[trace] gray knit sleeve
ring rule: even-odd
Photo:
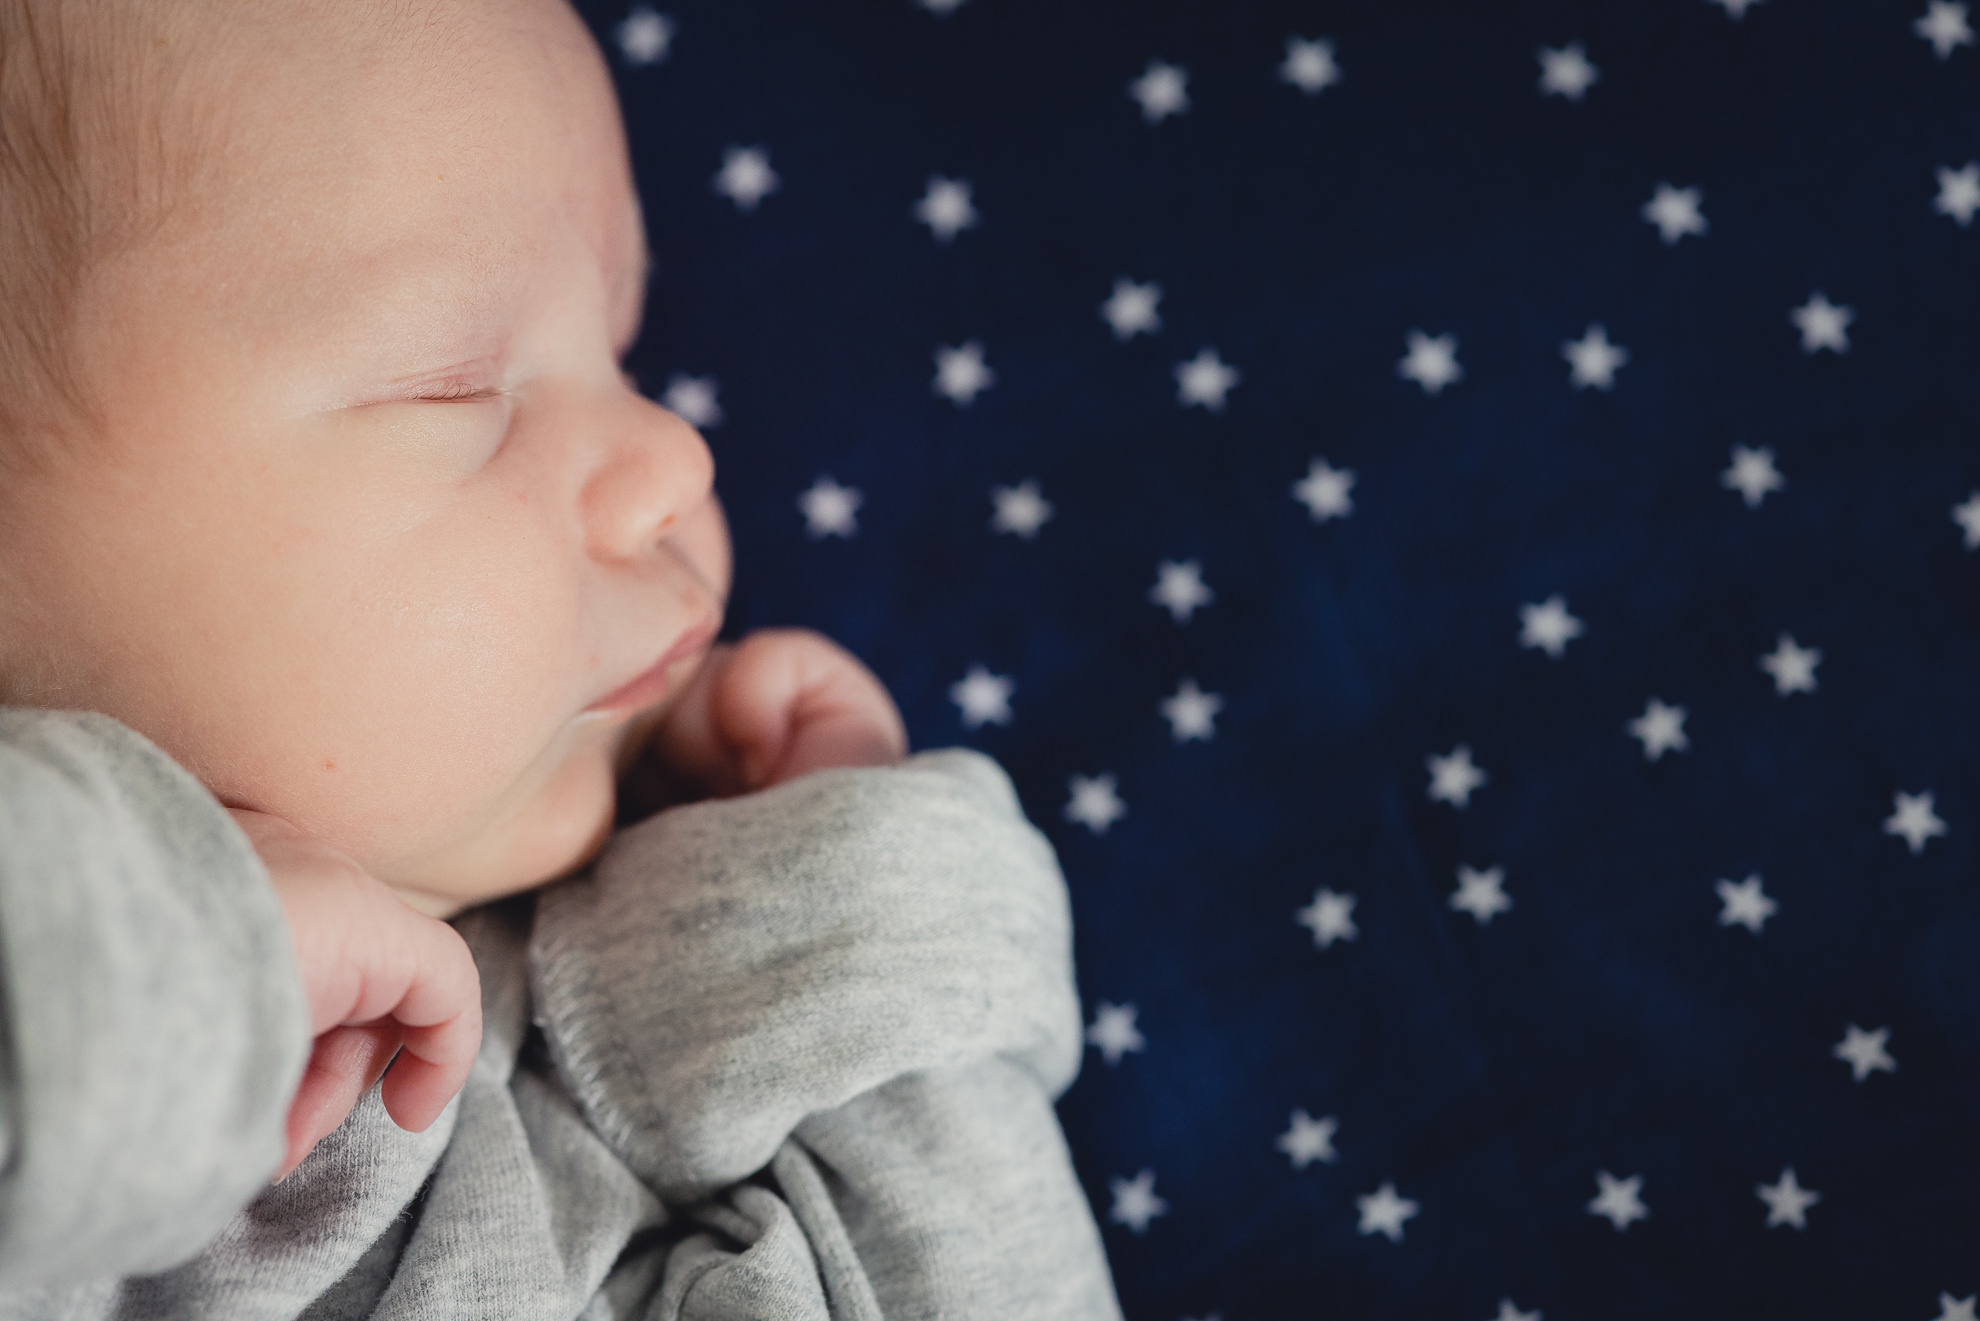
[[[131,728],[102,714],[0,707],[0,1026],[4,1026],[0,1107],[6,1147],[0,1171],[0,1290],[56,1287],[163,1269],[193,1256],[263,1187],[282,1155],[287,1102],[299,1080],[310,1044],[308,1016],[283,914],[254,848],[229,815],[192,775]]]

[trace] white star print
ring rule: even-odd
[[[1175,562],[1164,560],[1158,565],[1158,581],[1149,594],[1150,602],[1167,609],[1177,624],[1188,624],[1195,610],[1213,602],[1216,594],[1202,582],[1200,561]]]
[[[953,12],[963,4],[966,0],[915,0],[919,6],[938,16],[945,17]]]
[[[1586,1205],[1588,1213],[1608,1218],[1618,1232],[1624,1231],[1632,1222],[1649,1217],[1649,1210],[1640,1197],[1642,1181],[1641,1175],[1618,1181],[1605,1170],[1596,1174],[1600,1194]]]
[[[1153,1170],[1143,1168],[1133,1180],[1109,1179],[1114,1201],[1110,1213],[1110,1220],[1126,1226],[1137,1235],[1145,1232],[1151,1220],[1165,1213],[1168,1208],[1166,1201],[1153,1192],[1155,1177]]]
[[[1934,205],[1935,211],[1950,217],[1963,228],[1969,227],[1976,212],[1980,210],[1980,162],[1970,162],[1956,172],[1948,167],[1938,167],[1936,173],[1939,189]]]
[[[1242,379],[1238,370],[1223,363],[1215,349],[1206,346],[1190,361],[1177,364],[1174,371],[1178,384],[1178,399],[1183,406],[1199,405],[1212,412],[1221,412],[1225,405],[1225,395]]]
[[[1565,598],[1556,593],[1540,604],[1521,604],[1519,611],[1521,623],[1520,644],[1522,648],[1540,648],[1554,661],[1562,658],[1567,643],[1581,636],[1585,630],[1584,622],[1567,612]]]
[[[1289,36],[1286,45],[1286,58],[1279,68],[1280,79],[1299,88],[1304,93],[1311,96],[1340,81],[1342,75],[1335,58],[1332,41],[1324,39],[1308,40]]]
[[[1649,700],[1643,715],[1627,723],[1628,733],[1642,742],[1646,760],[1657,762],[1666,751],[1686,751],[1689,745],[1683,726],[1686,716],[1685,708],[1669,706],[1653,695]]]
[[[1963,3],[1951,3],[1946,0],[1932,0],[1923,16],[1914,21],[1912,28],[1915,34],[1931,43],[1936,57],[1942,61],[1948,58],[1956,47],[1974,43],[1975,35],[1968,22],[1968,6]]]
[[[1109,772],[1091,778],[1074,774],[1069,780],[1070,799],[1064,811],[1068,820],[1085,825],[1095,835],[1105,834],[1110,826],[1126,814],[1127,808],[1118,795],[1116,777]]]
[[[1756,1186],[1756,1195],[1769,1206],[1766,1228],[1787,1224],[1799,1230],[1806,1229],[1805,1214],[1807,1209],[1821,1200],[1820,1193],[1801,1188],[1792,1167],[1785,1167],[1776,1185],[1760,1184]]]
[[[986,723],[1008,725],[1013,717],[1010,700],[1014,690],[1014,680],[1007,676],[994,675],[981,665],[972,665],[964,678],[951,686],[948,696],[960,707],[962,720],[967,728],[977,728]]]
[[[1338,1155],[1331,1142],[1338,1129],[1338,1120],[1330,1116],[1315,1120],[1302,1108],[1292,1111],[1289,1129],[1276,1140],[1277,1149],[1287,1154],[1295,1169],[1302,1169],[1315,1160],[1330,1164],[1338,1159]]]
[[[1604,327],[1598,323],[1591,323],[1580,340],[1564,342],[1561,347],[1562,355],[1571,365],[1571,387],[1577,390],[1590,386],[1606,391],[1612,388],[1616,371],[1629,361],[1629,351],[1608,341]]]
[[[1761,876],[1755,874],[1736,884],[1724,879],[1717,880],[1715,887],[1723,905],[1718,921],[1721,926],[1744,925],[1755,935],[1761,934],[1766,921],[1778,911],[1778,903],[1763,893]]]
[[[1131,1004],[1117,1005],[1102,1001],[1096,1006],[1095,1021],[1086,1029],[1085,1042],[1099,1049],[1108,1067],[1116,1066],[1125,1053],[1143,1051],[1147,1043],[1136,1025],[1137,1007]]]
[[[1320,887],[1311,905],[1295,910],[1295,922],[1311,930],[1316,948],[1327,949],[1337,940],[1352,941],[1358,937],[1358,929],[1351,916],[1357,897],[1352,894],[1338,894],[1325,887]]]
[[[1832,1049],[1832,1057],[1848,1063],[1851,1067],[1854,1082],[1861,1083],[1874,1071],[1895,1072],[1897,1065],[1886,1049],[1890,1033],[1888,1027],[1866,1032],[1850,1022],[1846,1027],[1846,1037]]]
[[[1116,339],[1125,342],[1139,332],[1152,334],[1161,328],[1162,322],[1157,307],[1162,295],[1161,285],[1154,283],[1139,284],[1124,277],[1117,279],[1110,297],[1100,308],[1100,316],[1108,322]]]
[[[1976,1303],[1980,1303],[1980,1295],[1969,1296],[1964,1299],[1955,1299],[1948,1293],[1942,1292],[1938,1298],[1942,1310],[1940,1315],[1932,1321],[1980,1321],[1975,1315]]]
[[[616,38],[625,62],[636,67],[648,66],[666,59],[674,32],[673,21],[644,5],[633,8],[616,29]]]
[[[1414,328],[1406,334],[1407,354],[1397,365],[1398,376],[1418,383],[1426,394],[1436,395],[1446,386],[1462,379],[1464,373],[1455,356],[1457,342],[1454,335],[1447,334],[1431,337]]]
[[[1962,505],[1955,506],[1952,512],[1953,519],[1963,530],[1965,548],[1969,550],[1980,548],[1980,490],[1975,490]]]
[[[936,175],[928,178],[926,192],[914,208],[915,218],[928,226],[938,242],[948,244],[961,230],[975,226],[978,220],[978,214],[972,203],[972,187],[967,181],[955,180]]]
[[[723,165],[714,183],[715,191],[731,198],[739,210],[753,213],[762,198],[778,190],[780,179],[770,167],[767,153],[762,148],[744,148],[732,146],[725,149]]]
[[[1458,745],[1447,757],[1430,756],[1426,763],[1431,775],[1428,795],[1431,800],[1447,802],[1460,809],[1466,807],[1471,793],[1489,780],[1486,772],[1472,763],[1470,750],[1467,745]]]
[[[840,487],[830,475],[822,475],[799,498],[797,503],[807,522],[807,534],[815,540],[827,536],[852,537],[857,529],[856,511],[863,502],[863,495],[857,488]]]
[[[1699,188],[1675,188],[1667,183],[1659,182],[1650,201],[1641,209],[1643,218],[1657,227],[1665,245],[1674,245],[1685,235],[1703,235],[1709,231],[1709,224],[1699,209],[1703,194]]]
[[[1128,84],[1130,96],[1140,104],[1145,121],[1154,125],[1172,114],[1178,114],[1188,109],[1189,101],[1186,90],[1187,72],[1182,67],[1151,59],[1142,76]]]
[[[1819,687],[1814,672],[1823,655],[1819,649],[1798,647],[1790,635],[1784,633],[1779,636],[1774,652],[1759,657],[1758,666],[1772,676],[1778,695],[1784,697],[1796,692],[1815,693]]]
[[[1557,49],[1541,47],[1536,54],[1543,70],[1537,85],[1542,95],[1557,94],[1578,103],[1587,89],[1599,79],[1599,70],[1587,60],[1585,51],[1579,42]]]
[[[1313,522],[1323,522],[1330,518],[1348,516],[1354,508],[1350,493],[1356,476],[1352,470],[1332,468],[1322,457],[1310,460],[1308,474],[1292,487],[1293,497],[1307,508]],[[1980,506],[1980,495],[1976,495],[1976,504]]]
[[[1491,1321],[1543,1321],[1543,1313],[1538,1310],[1527,1312],[1520,1311],[1509,1298],[1502,1298],[1498,1315]]]
[[[1170,722],[1173,739],[1179,743],[1194,739],[1208,741],[1215,736],[1214,719],[1225,703],[1219,694],[1201,692],[1192,678],[1183,678],[1176,694],[1160,703],[1161,714]]]
[[[719,387],[715,378],[676,374],[671,376],[661,401],[664,407],[698,429],[707,429],[719,424],[724,415],[717,398]]]
[[[1754,449],[1736,445],[1731,452],[1732,464],[1721,476],[1721,483],[1726,489],[1738,491],[1748,508],[1758,508],[1768,493],[1782,489],[1785,485],[1785,478],[1776,468],[1772,449],[1768,447]]]
[[[1948,826],[1935,812],[1935,795],[1931,792],[1912,795],[1899,791],[1894,796],[1894,814],[1883,822],[1885,833],[1903,837],[1913,855],[1921,853],[1930,838],[1946,835]]]
[[[1453,910],[1469,912],[1481,926],[1489,925],[1493,916],[1511,908],[1514,902],[1503,892],[1504,870],[1501,866],[1481,871],[1461,864],[1457,872],[1460,888],[1449,897],[1449,905]]]
[[[991,527],[994,533],[1011,533],[1027,541],[1032,540],[1045,523],[1054,516],[1054,506],[1043,498],[1036,480],[1027,480],[1015,487],[994,486],[990,494],[994,509]]]
[[[1822,291],[1814,291],[1806,304],[1791,310],[1790,319],[1801,333],[1803,353],[1812,354],[1824,349],[1840,354],[1849,350],[1848,328],[1855,316],[1853,308],[1831,304]]]
[[[1711,0],[1711,2],[1721,5],[1726,11],[1730,18],[1736,21],[1742,19],[1746,11],[1751,5],[1762,2],[1762,0]]]
[[[983,347],[980,341],[971,340],[959,346],[938,348],[934,356],[938,370],[932,386],[935,392],[947,397],[959,407],[967,407],[979,393],[995,383],[996,373],[985,364]]]
[[[1355,1198],[1360,1217],[1358,1232],[1364,1235],[1383,1233],[1393,1244],[1402,1242],[1404,1235],[1404,1222],[1419,1214],[1419,1205],[1415,1201],[1399,1197],[1392,1182],[1386,1181],[1372,1194]]]

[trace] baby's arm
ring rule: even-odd
[[[821,768],[889,765],[900,760],[908,746],[902,718],[883,685],[857,658],[819,633],[802,629],[763,629],[734,644],[717,645],[653,735],[652,750],[702,796],[724,797],[776,785]]]

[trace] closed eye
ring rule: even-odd
[[[457,382],[438,387],[427,392],[412,397],[418,401],[447,402],[474,402],[501,397],[506,392],[492,387],[478,386],[465,382]]]

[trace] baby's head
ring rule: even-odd
[[[699,665],[726,598],[731,560],[706,446],[687,424],[640,396],[620,371],[642,311],[647,252],[615,97],[596,44],[561,0],[0,0],[0,648],[0,702],[108,712],[153,740],[228,804],[272,813],[340,846],[387,883],[445,909],[563,876],[598,850],[613,824],[615,780],[669,698],[587,710],[671,650],[669,696]]]

